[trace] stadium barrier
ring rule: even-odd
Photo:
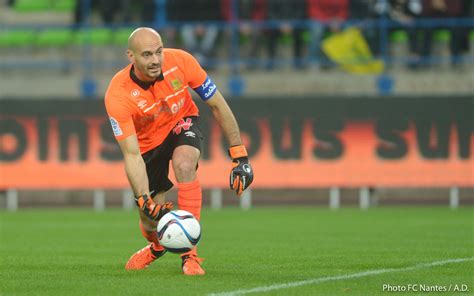
[[[451,188],[451,207],[459,205],[459,187],[474,187],[472,147],[474,143],[472,109],[473,101],[472,97],[411,97],[347,98],[330,97],[322,98],[249,98],[229,101],[239,123],[256,175],[252,188],[330,188],[330,207],[339,208],[340,188],[360,188],[360,208],[367,208],[370,204],[370,189],[380,187],[398,188],[417,187]],[[1,100],[0,105],[0,190],[9,190],[11,209],[15,208],[15,190],[42,189],[75,190],[86,189],[95,190],[95,208],[104,208],[104,189],[123,189],[129,187],[123,168],[121,153],[114,138],[101,100],[83,101],[55,101]],[[208,109],[201,106],[202,128],[206,137],[198,174],[204,188],[211,189],[211,207],[217,208],[223,205],[218,189],[227,187],[229,163],[226,153],[227,144]],[[241,201],[241,206],[248,209],[251,205],[251,190]]]
[[[56,55],[46,61],[33,59],[29,55],[14,61],[5,60],[0,62],[0,69],[16,69],[20,66],[29,69],[48,68],[68,69],[72,67],[83,68],[91,80],[96,69],[114,69],[124,64],[123,57],[104,60],[102,56],[98,58],[91,54],[91,48],[108,46],[125,48],[129,34],[138,26],[150,26],[162,32],[166,44],[167,30],[178,30],[187,25],[211,25],[219,30],[220,35],[213,51],[219,51],[218,48],[225,48],[226,53],[221,56],[215,54],[201,62],[206,67],[228,67],[237,71],[242,64],[265,67],[270,62],[281,65],[291,65],[294,61],[291,55],[285,57],[279,56],[271,60],[262,56],[246,56],[242,54],[245,37],[240,31],[241,25],[249,25],[256,30],[276,29],[287,23],[296,28],[303,29],[302,37],[304,45],[311,52],[308,56],[299,58],[301,63],[317,62],[322,65],[332,65],[332,63],[315,55],[315,49],[311,48],[311,30],[320,26],[328,28],[331,23],[304,19],[282,20],[250,21],[237,19],[230,21],[173,21],[159,14],[154,22],[145,23],[137,22],[132,23],[94,24],[87,23],[75,24],[36,23],[0,23],[0,50],[9,50],[21,48],[35,50],[57,48],[67,52],[73,48],[82,50],[82,56],[73,60],[60,58]],[[363,31],[370,30],[378,37],[373,40],[372,47],[380,48],[379,56],[387,65],[400,66],[412,61],[408,49],[408,30],[420,30],[420,37],[424,36],[423,30],[434,29],[434,37],[431,56],[422,56],[419,62],[425,65],[440,65],[446,61],[446,55],[449,55],[448,43],[452,36],[451,29],[464,29],[463,36],[469,44],[470,53],[453,56],[454,61],[469,64],[473,63],[472,50],[472,35],[474,30],[472,17],[454,18],[418,18],[409,24],[402,23],[384,17],[369,19],[350,19],[340,24],[342,28],[359,28]],[[280,46],[289,47],[293,39],[292,34],[287,34],[278,40]],[[364,64],[366,57],[362,55],[350,62],[354,64]],[[175,46],[184,47],[178,39],[170,41]],[[260,40],[263,42],[267,38],[262,31]],[[422,38],[417,38],[417,42],[421,44]],[[443,50],[437,50],[441,43]],[[166,12],[166,8],[158,11]],[[395,51],[392,47],[400,48]]]

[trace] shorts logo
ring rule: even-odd
[[[131,92],[131,96],[133,97],[137,97],[141,94],[140,93],[138,89],[133,89]]]
[[[113,132],[115,136],[120,136],[124,133],[123,132],[120,127],[118,122],[115,118],[111,117],[109,118],[112,128]]]
[[[187,118],[186,121],[184,119],[180,119],[180,120],[175,127],[174,129],[173,127],[173,132],[175,135],[179,135],[182,131],[183,130],[188,131],[193,124],[191,118]]]
[[[185,136],[195,138],[196,136],[196,134],[192,131],[186,131],[184,134]]]

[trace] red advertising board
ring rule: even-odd
[[[471,132],[467,140],[468,154],[461,157],[462,146],[466,146],[466,137],[461,138],[455,125],[450,125],[446,138],[447,142],[442,157],[431,157],[427,153],[439,153],[440,137],[434,129],[424,143],[420,142],[419,130],[413,122],[402,130],[390,133],[388,138],[381,135],[376,122],[368,120],[360,121],[344,121],[342,127],[323,136],[318,135],[318,125],[309,119],[303,121],[302,128],[295,140],[294,130],[284,126],[280,129],[278,151],[293,150],[294,157],[282,157],[275,153],[275,135],[267,118],[259,118],[254,127],[259,142],[250,159],[255,172],[254,188],[310,188],[335,186],[348,187],[368,186],[383,187],[425,187],[474,186],[474,161],[470,147],[474,147],[474,138]],[[24,116],[0,117],[8,127],[0,131],[0,151],[4,156],[0,164],[0,188],[41,189],[126,188],[128,184],[125,174],[122,161],[104,156],[112,150],[117,155],[117,147],[109,137],[104,137],[104,128],[108,120],[102,116],[86,116],[66,119],[74,127],[78,124],[82,126],[82,133],[69,132],[64,122],[53,116],[40,122],[32,117]],[[231,164],[224,149],[221,132],[214,122],[205,133],[208,138],[207,155],[200,163],[198,173],[203,187],[227,187]],[[249,147],[256,146],[244,130],[243,137]]]

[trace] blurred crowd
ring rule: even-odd
[[[321,49],[321,41],[328,35],[339,32],[348,26],[356,26],[360,28],[374,56],[387,55],[387,45],[393,32],[403,31],[410,63],[414,65],[433,56],[433,35],[441,29],[448,33],[449,52],[452,57],[459,57],[473,45],[469,43],[469,35],[474,30],[473,25],[461,25],[451,22],[443,22],[442,19],[474,18],[474,0],[192,0],[168,0],[159,5],[160,1],[150,0],[76,0],[76,8],[74,12],[75,24],[83,24],[88,18],[84,17],[90,10],[99,17],[104,24],[139,23],[152,25],[160,23],[163,27],[162,34],[168,47],[180,47],[192,52],[201,60],[213,58],[219,40],[227,40],[219,44],[231,46],[233,33],[238,32],[239,56],[247,59],[250,66],[254,66],[266,56],[264,67],[272,69],[278,61],[278,51],[282,44],[282,40],[286,40],[286,46],[291,48],[294,68],[300,68],[307,66],[309,61],[323,64],[328,61]],[[436,19],[433,23],[419,21]],[[234,28],[228,24],[238,24]]]

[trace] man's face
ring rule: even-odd
[[[139,78],[145,80],[151,81],[158,78],[162,72],[163,54],[163,46],[160,40],[157,39],[156,41],[151,43],[146,44],[140,44],[133,51],[129,50],[128,53],[129,60],[133,63],[135,68],[140,73],[137,73]]]

